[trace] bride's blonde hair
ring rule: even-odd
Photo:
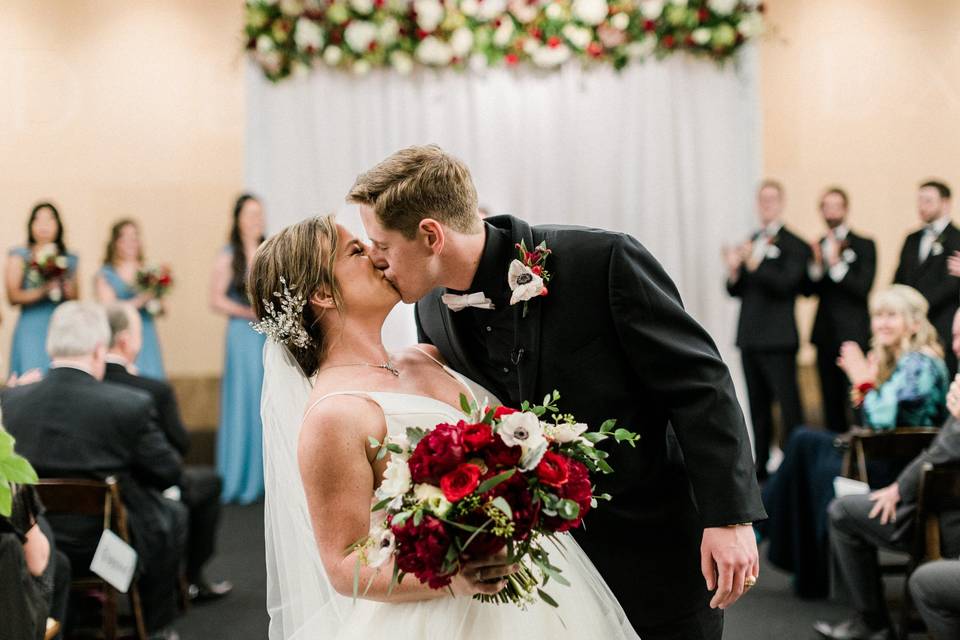
[[[339,244],[339,235],[334,216],[328,215],[311,218],[285,228],[262,244],[255,254],[247,282],[248,294],[257,320],[263,320],[271,315],[267,305],[277,313],[281,311],[280,296],[286,286],[295,288],[290,293],[302,295],[307,302],[296,320],[309,337],[309,344],[301,346],[290,341],[284,342],[308,378],[316,372],[324,356],[327,346],[319,318],[309,303],[311,295],[319,291],[332,299],[338,311],[342,306],[341,292],[334,273]]]
[[[870,307],[871,316],[886,312],[894,313],[902,317],[909,327],[915,327],[914,331],[909,332],[896,347],[887,347],[880,345],[875,337],[871,340],[871,352],[876,356],[878,363],[878,384],[886,381],[893,373],[898,359],[907,353],[916,351],[939,358],[943,358],[943,350],[936,330],[927,318],[929,303],[916,289],[905,285],[896,284],[875,294],[871,300]]]

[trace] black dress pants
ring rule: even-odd
[[[760,479],[766,478],[766,466],[773,434],[772,404],[778,402],[783,428],[779,444],[782,448],[791,431],[804,422],[797,381],[796,349],[778,350],[761,350],[743,349],[742,354],[743,369],[746,381],[751,417],[754,430],[754,438],[757,472]]]

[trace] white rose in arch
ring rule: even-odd
[[[456,57],[465,58],[472,48],[474,41],[473,31],[467,27],[461,27],[454,31],[450,38],[449,43],[451,50]]]
[[[763,19],[759,13],[749,13],[742,18],[736,28],[744,38],[750,39],[761,34],[763,30]]]
[[[294,35],[294,40],[298,48],[302,50],[311,50],[318,51],[323,48],[324,40],[324,35],[320,26],[312,20],[305,18],[301,18],[297,20]]]
[[[591,30],[571,24],[568,24],[562,28],[562,34],[577,50],[584,50],[589,45],[593,38]]]
[[[417,25],[424,31],[429,33],[435,31],[444,18],[444,10],[443,5],[435,0],[416,0],[413,5],[417,15]]]
[[[368,15],[373,12],[374,6],[373,0],[349,0],[349,4],[353,10],[362,15]]]
[[[378,30],[378,39],[381,44],[385,46],[388,46],[392,44],[398,39],[400,28],[399,22],[395,18],[389,17],[383,21]]]
[[[606,0],[574,0],[571,9],[573,16],[577,19],[585,24],[595,26],[601,24],[606,18],[608,14],[609,8]]]
[[[275,44],[272,38],[265,34],[261,34],[256,41],[256,48],[257,52],[263,54],[271,52],[275,48]]]
[[[442,66],[450,63],[453,53],[449,45],[438,38],[434,36],[429,36],[421,41],[416,50],[415,54],[417,59],[424,64],[435,66]]]
[[[559,20],[563,19],[565,15],[565,11],[563,7],[557,2],[552,2],[546,7],[545,11],[546,17],[552,20]]]
[[[641,0],[639,7],[641,13],[646,20],[656,20],[662,15],[664,4],[664,0]]]
[[[351,50],[358,54],[363,54],[367,52],[371,44],[376,40],[378,31],[376,25],[368,21],[359,20],[351,21],[344,31],[344,39]]]
[[[460,4],[460,9],[461,13],[468,17],[474,17],[478,13],[480,6],[478,0],[462,0]]]
[[[507,8],[507,0],[484,0],[478,4],[479,6],[475,16],[478,20],[485,21],[493,20],[503,14]]]
[[[705,27],[701,27],[694,30],[691,34],[691,38],[695,44],[702,45],[709,43],[711,36],[711,32],[709,28]]]
[[[652,36],[646,36],[643,39],[629,43],[626,47],[627,53],[630,58],[634,60],[642,59],[647,57],[655,51],[657,43],[656,38]]]
[[[330,45],[324,50],[323,57],[325,63],[330,66],[334,67],[338,65],[342,58],[342,52],[340,48],[334,45]]]
[[[720,15],[728,15],[734,11],[740,0],[708,0],[707,4],[710,9]]]
[[[526,301],[531,299],[540,295],[544,286],[542,278],[532,272],[532,270],[520,261],[515,259],[510,264],[508,275],[508,283],[512,292],[510,303],[512,305],[522,301]]]
[[[508,45],[514,33],[515,28],[512,19],[505,19],[494,33],[493,40],[495,45],[502,48]]]
[[[394,51],[390,56],[390,63],[397,72],[403,75],[406,75],[412,72],[414,63],[412,57],[404,51]]]
[[[527,3],[527,0],[510,0],[509,5],[510,12],[520,23],[526,24],[532,21],[537,17],[538,11],[538,5]]]
[[[628,28],[630,19],[628,13],[620,12],[612,17],[610,20],[610,24],[615,28],[621,30],[625,30]]]

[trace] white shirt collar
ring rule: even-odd
[[[936,236],[941,235],[946,228],[951,222],[951,217],[948,215],[944,215],[939,218],[931,223],[930,223],[925,227],[933,230]]]
[[[113,354],[107,353],[105,359],[107,363],[116,364],[124,367],[125,369],[128,368],[129,364],[127,360],[121,356]]]
[[[776,220],[771,222],[762,228],[762,232],[766,234],[769,237],[775,237],[779,233],[783,226],[783,222],[779,220]]]
[[[839,241],[843,241],[849,233],[849,229],[845,224],[841,224],[836,227],[833,231],[834,238]]]

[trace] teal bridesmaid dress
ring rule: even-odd
[[[262,436],[262,426],[260,414],[260,403],[263,374],[262,354],[265,337],[252,329],[248,318],[230,317],[227,330],[225,365],[222,379],[220,417],[217,441],[217,468],[223,480],[222,502],[248,504],[262,497],[264,490]],[[246,294],[231,285],[228,297],[239,304],[249,306]]]
[[[10,359],[10,373],[20,375],[32,369],[39,369],[44,372],[48,370],[50,361],[46,351],[46,337],[53,312],[60,303],[45,298],[32,304],[20,306],[20,313],[13,336]],[[17,247],[10,250],[9,254],[21,258],[26,266],[31,260],[31,250],[26,247]],[[74,254],[68,254],[68,272],[71,276],[76,273],[78,259]],[[27,269],[25,268],[21,288],[29,288]]]
[[[154,318],[146,309],[141,308],[139,312],[142,320],[142,329],[143,335],[141,351],[135,363],[140,375],[157,379],[165,379],[165,373],[162,360],[162,356]],[[139,292],[130,284],[123,280],[111,265],[105,265],[97,272],[113,290],[118,300],[129,300],[137,296]]]

